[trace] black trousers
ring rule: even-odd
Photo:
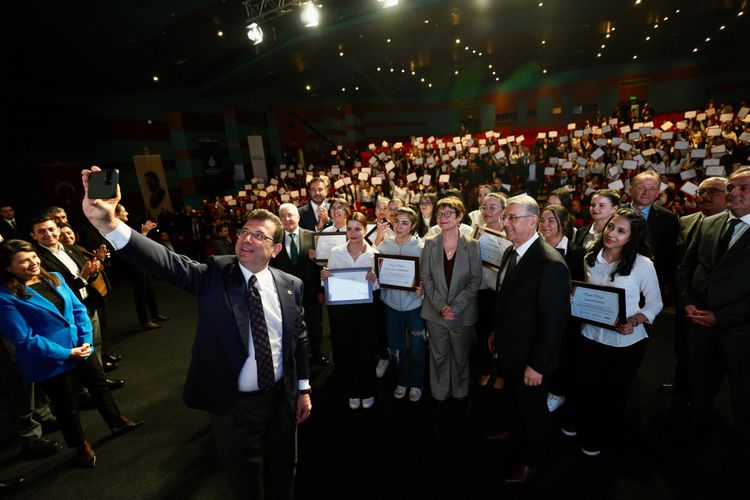
[[[582,337],[580,345],[578,381],[579,391],[579,399],[577,407],[579,434],[582,446],[588,450],[600,450],[626,429],[627,389],[635,378],[637,370],[645,355],[647,344],[646,338],[628,347],[612,347]]]
[[[535,386],[527,386],[524,382],[524,370],[505,370],[505,376],[506,382],[505,386],[508,416],[508,424],[512,432],[520,437],[522,445],[521,463],[534,468],[540,468],[546,456],[548,448],[549,414],[546,401],[549,386],[548,377],[543,376],[541,385]]]
[[[150,273],[134,267],[130,269],[129,277],[130,276],[133,288],[133,293],[134,303],[140,324],[143,325],[159,315],[158,307],[156,301],[153,279]]]
[[[211,415],[212,428],[219,455],[233,495],[236,499],[289,499],[293,497],[294,471],[296,460],[296,427],[286,398],[282,379],[271,391],[252,393],[240,397],[229,412],[222,416]]]
[[[734,331],[718,328],[709,328],[691,323],[687,331],[688,351],[688,360],[691,394],[691,405],[699,425],[710,422],[713,415],[713,403],[720,389],[725,373],[728,375],[734,419],[740,446],[750,446],[750,337],[747,331]]]
[[[85,436],[81,425],[75,397],[75,381],[79,381],[87,388],[103,419],[110,427],[118,423],[121,414],[106,383],[104,372],[98,359],[93,355],[85,360],[77,362],[74,368],[52,378],[37,382],[47,394],[53,405],[59,426],[68,447],[74,447],[84,442]]]
[[[322,306],[318,300],[318,292],[307,293],[305,289],[305,294],[303,298],[304,313],[307,332],[309,353],[313,356],[317,356],[321,354],[322,335]]]
[[[494,312],[497,300],[497,291],[490,289],[483,289],[478,292],[477,300],[478,306],[478,318],[475,327],[477,340],[475,350],[475,365],[479,374],[484,375],[490,374],[493,358],[488,346],[488,340],[490,332],[494,329]]]
[[[375,396],[376,379],[374,361],[376,350],[374,329],[380,324],[374,304],[350,304],[350,305],[328,306],[332,345],[334,349],[334,360],[336,369],[343,377],[349,398],[366,398]]]

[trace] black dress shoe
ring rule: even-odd
[[[0,480],[0,495],[8,493],[15,490],[20,487],[25,483],[25,478],[22,476],[17,476],[11,478]]]
[[[518,464],[505,479],[505,484],[521,485],[526,484],[533,478],[538,474],[538,469],[533,468],[522,464]]]
[[[145,421],[134,421],[126,417],[121,415],[116,423],[112,425],[110,425],[110,429],[113,435],[121,435],[132,431],[143,425]]]
[[[314,365],[318,365],[323,366],[325,367],[330,365],[330,360],[327,359],[324,355],[320,354],[318,355],[312,356],[310,359],[310,363]]]
[[[125,381],[121,379],[106,379],[106,383],[109,390],[112,391],[122,388],[125,384]]]
[[[153,320],[151,321],[157,322],[161,322],[169,320],[169,317],[159,314],[151,319]]]
[[[162,326],[158,324],[151,321],[150,321],[143,324],[142,323],[142,328],[148,330],[156,329],[161,327]]]
[[[42,438],[31,440],[32,441],[26,441],[23,445],[19,454],[19,458],[26,460],[32,460],[44,458],[55,454],[63,448],[62,444],[55,441]]]
[[[118,364],[112,362],[108,360],[103,360],[103,369],[105,373],[107,373],[115,370],[119,368]]]
[[[120,363],[118,362],[122,360],[122,355],[118,355],[104,354],[103,356],[103,360],[108,361],[115,364]]]

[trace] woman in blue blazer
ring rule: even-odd
[[[107,386],[101,365],[93,353],[91,324],[85,307],[74,295],[59,274],[46,272],[41,266],[33,245],[21,240],[10,240],[0,245],[0,331],[17,349],[17,363],[22,374],[30,382],[37,382],[53,402],[58,423],[68,446],[77,448],[80,466],[94,467],[96,457],[82,430],[73,391],[73,375],[88,388],[100,413],[112,431],[122,433],[138,428],[143,422],[134,422],[121,414]]]

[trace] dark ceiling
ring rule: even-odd
[[[435,92],[479,92],[513,79],[549,77],[567,70],[592,68],[666,57],[715,56],[747,64],[748,0],[642,1],[588,0],[401,0],[396,8],[386,9],[376,0],[320,0],[321,25],[313,30],[302,27],[297,7],[281,17],[260,21],[266,40],[255,48],[246,37],[246,12],[240,0],[122,1],[118,2],[81,0],[72,2],[13,2],[4,13],[7,81],[81,94],[99,92],[189,88],[201,95],[214,96],[256,88],[272,89],[289,96],[335,96],[353,92],[372,97],[424,97]]]

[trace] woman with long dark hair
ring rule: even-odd
[[[91,324],[85,307],[76,297],[57,273],[49,273],[44,270],[33,246],[23,240],[11,240],[0,245],[0,332],[16,347],[17,363],[25,379],[39,384],[53,403],[58,424],[69,447],[76,447],[80,466],[90,468],[95,466],[96,456],[84,434],[79,417],[73,389],[75,377],[87,387],[99,411],[113,434],[130,431],[140,426],[143,422],[134,422],[121,414],[107,386],[102,366],[93,353]]]
[[[579,363],[580,410],[578,422],[580,427],[582,452],[590,456],[598,455],[601,449],[610,443],[615,434],[624,434],[623,419],[625,415],[627,388],[633,380],[645,354],[647,335],[644,323],[652,323],[663,307],[659,284],[646,237],[647,231],[646,220],[640,212],[629,208],[620,208],[608,221],[602,234],[584,260],[586,282],[593,284],[625,289],[626,316],[612,329],[586,324],[581,329],[582,336]],[[641,295],[644,299],[641,307]]]
[[[376,385],[374,365],[375,353],[375,324],[381,320],[376,320],[376,308],[373,302],[360,304],[328,305],[333,353],[336,369],[341,371],[346,382],[349,395],[349,407],[354,410],[361,408],[368,409],[373,406]],[[374,283],[377,277],[373,271],[376,251],[365,240],[367,220],[363,214],[355,212],[347,218],[346,227],[347,243],[331,249],[327,264],[321,272],[321,278],[326,282],[331,275],[329,270],[351,268],[369,268],[367,280]]]

